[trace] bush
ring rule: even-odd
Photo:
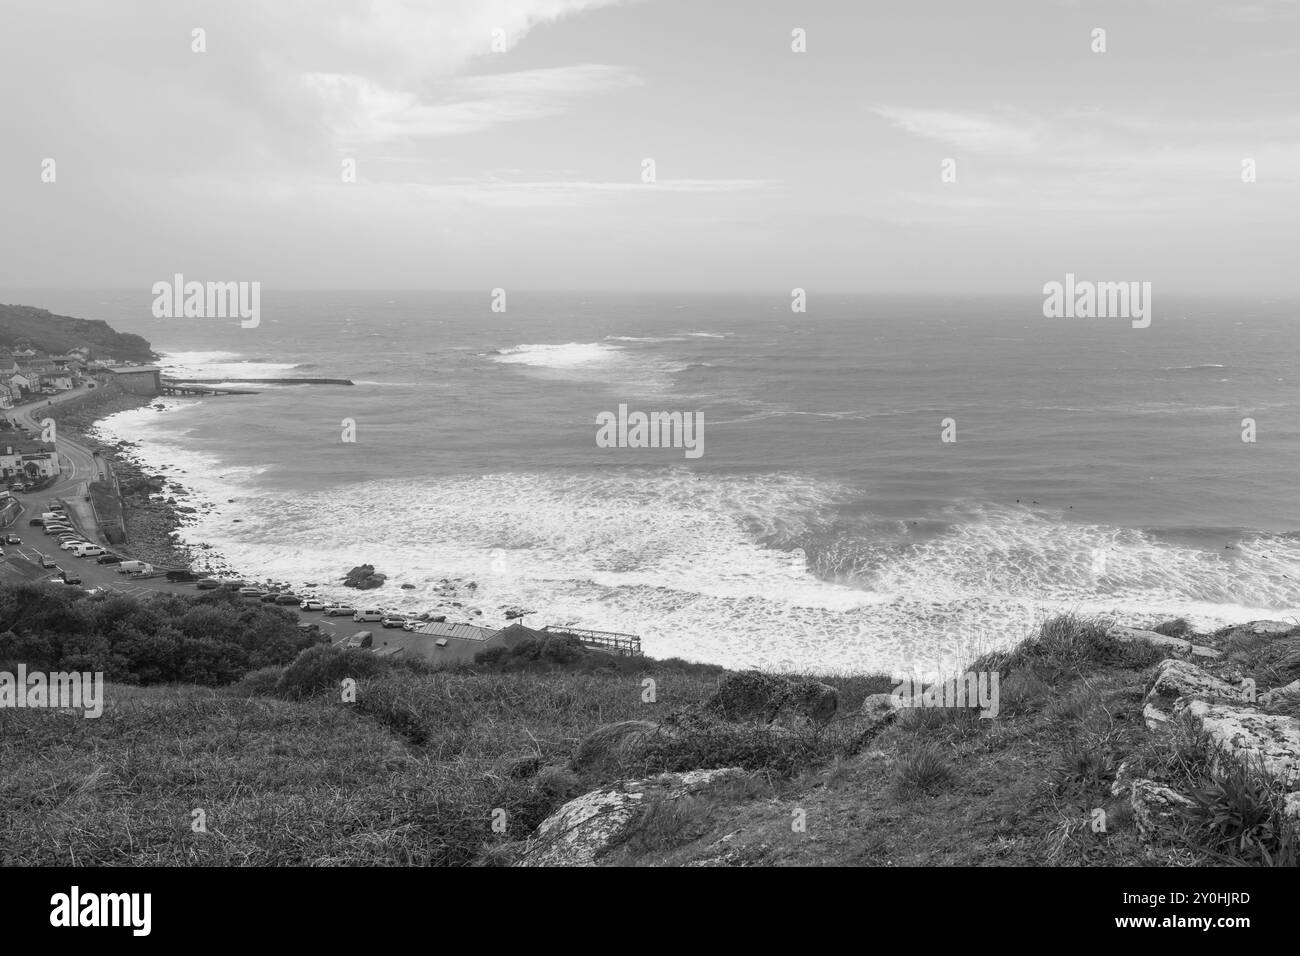
[[[314,645],[301,652],[284,671],[275,687],[275,695],[293,700],[309,697],[328,689],[337,689],[345,677],[359,681],[374,676],[384,669],[384,662],[369,652],[323,645]]]

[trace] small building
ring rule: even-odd
[[[161,377],[161,368],[153,366],[113,366],[108,369],[114,380],[126,393],[149,396],[160,395],[162,390]]]
[[[60,474],[60,466],[57,453],[38,447],[29,448],[25,450],[21,447],[6,446],[0,457],[0,479],[15,480],[35,480],[41,478],[54,477]]]

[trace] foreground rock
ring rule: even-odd
[[[738,768],[721,768],[659,775],[645,779],[619,781],[605,788],[591,792],[568,802],[539,825],[533,837],[526,841],[518,852],[514,865],[527,867],[550,866],[593,866],[615,844],[630,831],[636,820],[654,804],[701,792],[720,782],[744,777],[746,772]]]
[[[1207,700],[1234,701],[1245,699],[1243,690],[1228,683],[1190,662],[1171,658],[1161,662],[1156,669],[1154,683],[1145,698],[1143,716],[1148,729],[1154,729],[1168,723],[1172,718],[1176,703],[1183,698],[1193,698]]]
[[[1180,701],[1179,713],[1185,712],[1196,720],[1214,743],[1222,747],[1224,752],[1240,762],[1259,767],[1283,782],[1288,790],[1295,789],[1300,783],[1300,720],[1292,716],[1262,713],[1255,707],[1216,704],[1200,700]]]
[[[1109,629],[1107,636],[1123,643],[1131,643],[1139,641],[1145,641],[1172,652],[1195,657],[1211,659],[1221,657],[1221,652],[1213,648],[1197,645],[1183,638],[1165,635],[1157,632],[1122,626],[1116,626]]]

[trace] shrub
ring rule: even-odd
[[[1282,785],[1265,772],[1262,762],[1251,765],[1221,755],[1208,783],[1189,792],[1194,804],[1185,811],[1190,823],[1192,840],[1213,854],[1229,856],[1246,862],[1271,866],[1297,866],[1297,851],[1295,825],[1286,815]]]
[[[293,700],[308,697],[327,689],[337,689],[344,678],[351,678],[359,681],[374,676],[384,669],[384,662],[369,652],[323,645],[315,645],[301,652],[284,671],[276,685],[275,692],[278,696]]]

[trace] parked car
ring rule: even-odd
[[[40,564],[44,568],[53,568],[57,567],[57,562],[52,556],[42,556]]]
[[[220,581],[220,586],[225,589],[236,591],[248,586],[247,582],[241,579],[226,579]]]
[[[88,545],[91,543],[78,538],[71,538],[73,539],[64,540],[59,543],[60,550],[71,551],[83,545]]]
[[[345,604],[335,604],[326,609],[326,616],[341,616],[354,615],[357,609]]]
[[[299,606],[301,610],[310,611],[322,611],[326,609],[326,604],[321,601],[313,599],[307,599],[300,602]]]
[[[166,573],[166,579],[170,582],[180,582],[189,583],[199,580],[198,576],[190,571],[182,570],[174,570]]]
[[[274,604],[278,597],[278,594],[273,591],[266,591],[261,595],[260,599],[262,603]]]
[[[92,543],[87,545],[79,546],[71,549],[74,555],[80,558],[95,557],[105,554],[105,550],[99,546]]]
[[[109,553],[96,558],[96,564],[106,565],[119,564],[123,560],[120,556]]]
[[[319,623],[315,622],[300,622],[297,627],[301,632],[314,635],[321,633],[321,627]]]
[[[381,623],[383,628],[402,628],[407,622],[405,617],[389,615],[383,618]]]
[[[196,581],[196,589],[202,590],[219,589],[221,585],[218,580],[210,578],[206,578]]]
[[[36,527],[41,527],[44,523],[43,519],[39,518],[32,518],[28,520],[29,526]]]
[[[299,597],[291,593],[286,593],[282,592],[275,596],[275,604],[284,606],[298,605],[300,601]]]
[[[354,622],[381,622],[385,616],[381,610],[374,608],[356,610],[353,615]]]
[[[344,643],[344,648],[370,648],[373,644],[373,633],[370,631],[358,631]]]
[[[63,582],[67,585],[78,585],[82,584],[82,579],[77,576],[68,574],[65,572],[63,576]]]
[[[123,560],[118,565],[118,569],[119,573],[127,574],[140,573],[149,573],[153,571],[153,567],[148,563],[136,560]]]
[[[260,598],[267,594],[262,588],[250,586],[239,587],[238,592],[241,596],[250,597],[256,597]]]
[[[426,622],[416,619],[409,619],[401,626],[404,631],[412,632],[416,630]]]
[[[11,533],[6,535],[5,534],[4,543],[11,545],[18,545],[22,544],[22,539],[16,534]]]

